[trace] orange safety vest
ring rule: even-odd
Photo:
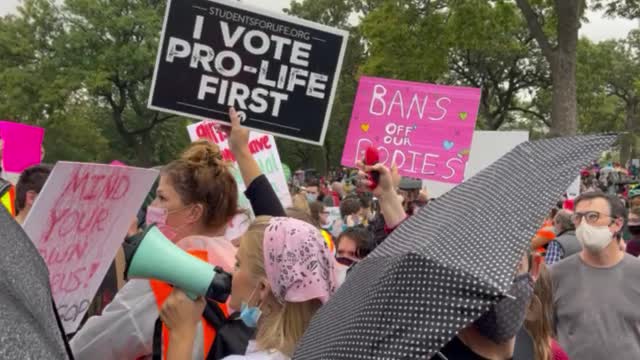
[[[555,234],[553,230],[553,222],[549,221],[545,221],[542,226],[537,232],[535,236],[536,237],[544,238],[545,239],[549,241],[555,239]],[[545,250],[545,248],[544,247],[540,247],[535,251],[539,254],[544,254]]]
[[[150,285],[155,297],[158,310],[160,311],[165,300],[166,300],[173,290],[172,286],[166,283],[156,280],[150,280]],[[216,336],[216,329],[208,323],[203,317],[201,320],[203,330],[204,354],[204,359],[206,359],[209,350],[213,344]],[[169,343],[169,331],[163,323],[162,331],[163,347],[163,354],[162,358],[166,359]],[[188,253],[206,262],[208,258],[208,252],[205,250],[189,250]],[[219,304],[220,308],[226,317],[228,317],[228,309],[226,304]]]
[[[8,189],[3,192],[5,193],[0,194],[0,201],[2,204],[7,210],[12,217],[15,217],[16,214],[15,209],[15,188],[12,184],[8,184]]]

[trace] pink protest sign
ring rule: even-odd
[[[59,162],[55,167],[38,197],[24,224],[24,229],[42,256],[48,267],[52,293],[66,333],[74,332],[82,319],[126,235],[128,229],[159,172],[153,170],[106,165],[64,162]]]
[[[42,155],[42,145],[44,134],[44,128],[8,121],[0,121],[0,138],[2,141],[2,149],[1,151],[2,167],[4,171],[16,173],[20,173],[28,167],[40,163]]]
[[[357,161],[363,159],[364,151],[372,145],[378,149],[381,162],[388,166],[395,162],[401,175],[450,183],[459,183],[463,181],[465,167],[468,160],[480,99],[480,89],[461,87],[445,86],[368,77],[362,77],[360,80],[341,162],[344,166],[355,167]]]

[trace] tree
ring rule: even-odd
[[[446,82],[458,85],[479,87],[482,91],[478,128],[496,130],[525,116],[531,116],[544,125],[549,126],[548,116],[536,109],[535,104],[522,100],[523,94],[532,94],[536,89],[549,86],[548,67],[541,59],[541,54],[535,45],[516,6],[512,3],[500,2],[493,4],[483,1],[454,2],[450,9],[451,13],[450,28],[451,35],[455,40],[449,53],[449,63],[450,73]]]
[[[626,40],[618,41],[606,41],[595,44],[586,39],[581,39],[578,53],[579,77],[581,88],[579,99],[587,111],[585,116],[581,118],[581,126],[585,131],[594,132],[627,131],[621,139],[620,160],[624,163],[635,154],[635,137],[640,134],[640,64],[639,60],[640,48],[640,31],[636,30],[630,33]]]
[[[548,86],[548,66],[539,60],[542,56],[527,29],[526,24],[518,9],[513,3],[501,1],[489,2],[482,0],[452,1],[427,1],[405,0],[399,1],[377,0],[356,0],[356,7],[363,15],[361,28],[366,42],[369,55],[361,71],[367,74],[408,80],[477,87],[482,89],[478,127],[486,129],[495,130],[526,115],[536,117],[538,121],[547,122],[549,118],[521,98],[526,93],[533,94],[536,88]]]
[[[605,13],[610,16],[620,16],[625,17],[631,19],[635,19],[640,18],[640,3],[636,0],[595,0],[593,6],[594,10],[605,10]]]
[[[65,69],[65,76],[76,80],[78,89],[86,89],[92,97],[96,98],[100,106],[108,110],[116,130],[128,148],[133,150],[136,164],[149,167],[153,162],[153,148],[162,140],[155,141],[152,132],[159,125],[169,120],[177,120],[176,116],[148,110],[145,105],[148,96],[155,60],[164,11],[164,2],[155,0],[118,0],[110,1],[107,6],[102,2],[95,0],[66,0],[63,10],[66,31],[64,35]],[[175,127],[175,131],[184,131],[183,122]]]
[[[585,10],[588,6],[596,10],[605,9],[609,16],[617,15],[635,18],[640,14],[640,2],[633,0],[515,0],[526,20],[531,34],[536,40],[551,69],[552,94],[551,101],[551,128],[550,135],[574,135],[577,130],[577,105],[576,80],[578,33]]]
[[[300,2],[294,0],[286,12],[292,15],[334,27],[345,29],[350,33],[334,102],[324,145],[320,147],[282,139],[277,140],[283,161],[289,164],[293,169],[304,167],[316,167],[325,171],[331,166],[339,164],[345,139],[357,86],[357,77],[358,69],[363,60],[364,50],[359,29],[349,24],[349,18],[353,13],[353,5],[346,0],[305,0]]]
[[[449,36],[447,25],[449,17],[446,1],[430,1],[401,0],[397,1],[382,1],[375,6],[360,6],[370,12],[364,13],[360,27],[367,46],[367,60],[360,69],[361,73],[395,79],[430,82],[441,80],[448,70],[448,52],[454,43]]]
[[[58,48],[58,39],[63,30],[63,24],[58,10],[51,1],[43,0],[25,0],[16,14],[0,18],[0,118],[46,127],[44,143],[46,154],[45,161],[54,162],[60,159],[83,161],[100,161],[109,157],[108,143],[93,120],[96,115],[95,109],[87,104],[84,98],[72,96],[74,89],[58,72],[60,68]]]
[[[60,159],[88,161],[105,161],[118,159],[130,164],[146,166],[171,160],[189,141],[184,127],[188,121],[147,110],[146,105],[162,21],[164,1],[152,0],[117,0],[106,2],[95,0],[68,0],[60,7],[55,0],[25,0],[17,15],[0,19],[0,114],[9,118],[46,127],[45,144],[48,162]],[[82,127],[84,131],[77,131],[75,127]]]
[[[580,21],[585,9],[585,0],[554,0],[551,10],[548,6],[541,6],[539,11],[532,6],[532,0],[515,0],[527,22],[529,30],[537,42],[550,67],[553,92],[551,102],[551,122],[550,135],[555,136],[574,135],[577,130],[576,66],[577,46]],[[555,30],[552,37],[545,33],[545,22],[555,22]],[[546,1],[542,1],[543,5],[547,5]]]

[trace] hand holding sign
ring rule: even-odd
[[[247,151],[249,154],[249,129],[245,128],[241,125],[241,119],[238,112],[236,111],[234,107],[230,107],[229,112],[231,123],[231,129],[227,128],[229,139],[229,145],[231,150],[236,156],[243,151]]]
[[[262,174],[262,172],[257,162],[253,156],[249,146],[250,131],[241,125],[241,119],[234,107],[229,107],[229,115],[231,122],[231,128],[227,127],[223,131],[227,134],[229,147],[238,164],[243,181],[248,187],[253,181],[253,180]]]

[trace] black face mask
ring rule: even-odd
[[[480,333],[497,344],[501,344],[515,337],[524,322],[528,306],[533,292],[534,282],[530,274],[526,273],[516,276],[509,292],[512,298],[505,297],[497,303],[487,312],[474,322],[475,326]]]
[[[633,235],[640,235],[640,225],[631,225],[633,226],[628,226],[629,232]]]

